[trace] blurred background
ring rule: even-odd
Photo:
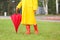
[[[49,14],[55,15],[59,15],[60,13],[60,0],[38,0],[38,4],[39,6],[36,12],[36,14],[45,15],[51,15]],[[5,15],[9,16],[13,14],[15,11],[15,9],[17,5],[20,1],[21,0],[0,0],[0,16],[4,16]],[[21,13],[21,8],[20,11]]]

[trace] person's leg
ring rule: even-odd
[[[26,25],[26,31],[27,29],[26,34],[30,34],[30,25]]]
[[[36,23],[34,26],[35,34],[38,34],[38,28]]]

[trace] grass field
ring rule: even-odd
[[[15,32],[15,30],[11,21],[12,20],[7,19],[3,20],[5,19],[0,19],[0,40],[60,40],[60,23],[58,22],[49,22],[37,21],[39,32],[39,34],[38,35],[34,34],[34,29],[31,25],[31,34],[30,35],[26,35],[25,33],[26,29],[24,25],[20,25],[17,35]]]

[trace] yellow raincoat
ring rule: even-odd
[[[18,6],[16,7],[20,9],[22,5],[22,24],[36,24],[35,14],[34,10],[37,10],[38,6],[38,0],[20,0],[22,1],[18,3],[20,4],[16,5]]]

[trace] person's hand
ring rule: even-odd
[[[18,10],[20,9],[16,8],[16,14],[18,14]]]

